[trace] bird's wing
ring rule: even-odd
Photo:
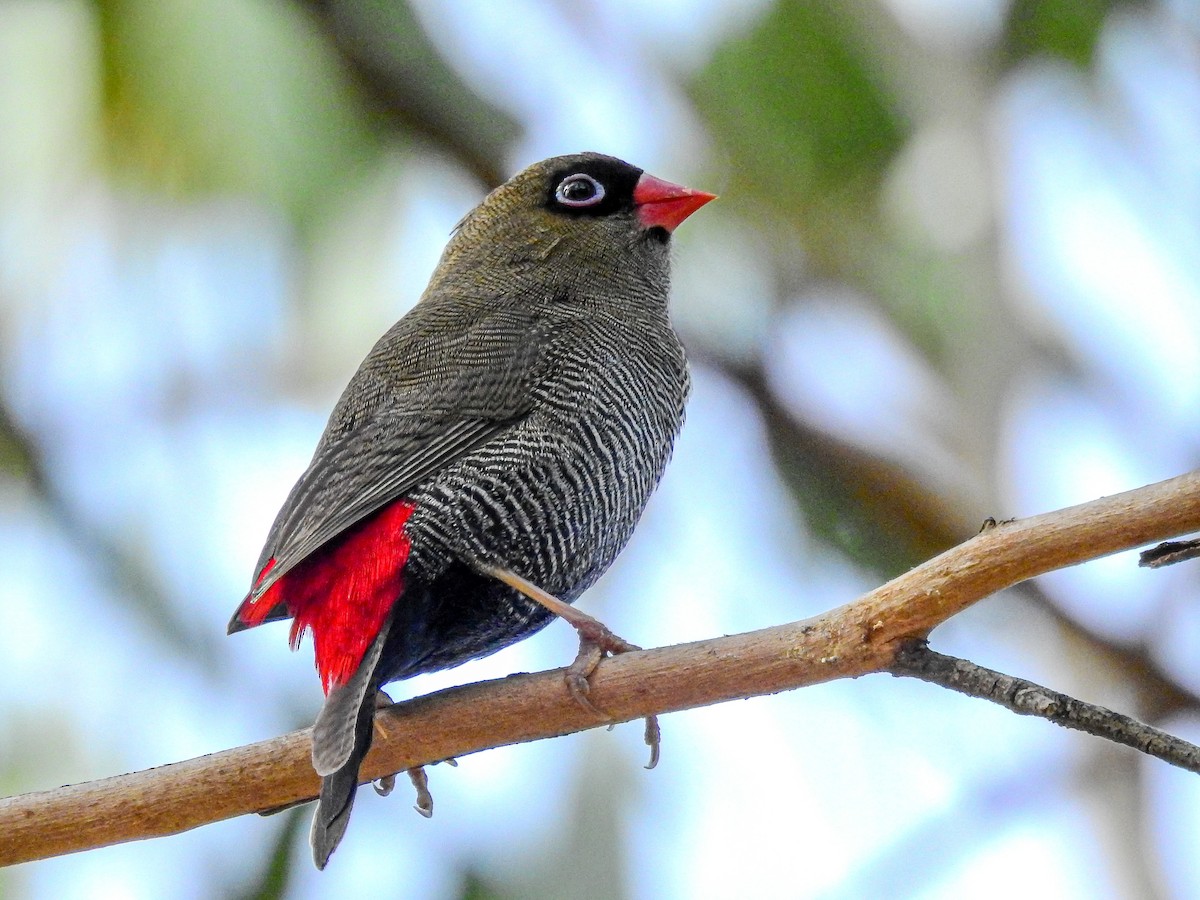
[[[261,595],[271,584],[320,546],[521,420],[531,407],[540,349],[545,345],[546,327],[532,313],[518,309],[495,310],[476,316],[470,328],[459,324],[448,337],[436,314],[406,318],[384,336],[364,361],[337,405],[312,460],[280,510],[259,561],[251,597]],[[274,559],[268,573],[262,570]]]

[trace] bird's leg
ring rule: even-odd
[[[609,718],[593,704],[588,697],[590,686],[588,679],[604,657],[641,649],[617,635],[600,621],[568,604],[512,571],[491,566],[483,565],[483,571],[551,611],[574,627],[579,637],[580,645],[576,658],[566,670],[566,682],[571,695],[580,705],[604,718]],[[651,751],[651,758],[647,768],[653,768],[658,763],[661,734],[656,716],[646,716],[645,740]]]
[[[623,653],[640,648],[615,634],[600,621],[568,604],[511,571],[494,567],[483,567],[487,573],[548,609],[574,627],[580,639],[580,648],[576,658],[567,671],[567,680],[573,696],[581,705],[595,712],[600,713],[588,700],[589,685],[587,679],[606,655]]]

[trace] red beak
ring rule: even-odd
[[[636,185],[633,197],[639,220],[645,228],[660,227],[670,233],[691,214],[710,201],[716,198],[714,194],[695,190],[665,181],[644,172]]]

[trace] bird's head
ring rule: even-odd
[[[596,153],[583,153],[551,158],[530,166],[490,193],[459,225],[444,260],[466,264],[495,264],[501,256],[508,269],[559,267],[565,276],[569,271],[607,272],[616,273],[660,260],[665,271],[669,235],[687,217],[715,197],[711,194],[663,181],[620,159]]]

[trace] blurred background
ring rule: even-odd
[[[543,156],[589,149],[616,154],[665,178],[722,194],[677,233],[673,310],[692,354],[696,387],[674,461],[631,546],[582,606],[645,647],[796,621],[842,603],[975,532],[982,520],[1038,513],[1182,473],[1200,460],[1200,5],[1193,0],[591,0],[0,0],[0,793],[45,789],[217,751],[310,724],[321,699],[308,645],[291,655],[283,625],[225,638],[271,519],[308,458],[336,396],[375,338],[415,302],[454,223],[494,184]],[[362,792],[347,839],[323,875],[307,859],[307,810],[223,822],[172,838],[115,847],[0,871],[0,895],[23,898],[384,897],[1145,898],[1200,897],[1200,779],[1129,751],[918,683],[877,676],[665,717],[663,763],[646,773],[639,724],[475,755],[428,771],[438,809],[430,822],[413,813],[406,784],[387,800]],[[991,598],[934,632],[934,646],[1200,738],[1200,568],[1192,563],[1150,573],[1124,553]],[[393,696],[567,663],[576,649],[571,628],[553,624],[534,639],[479,663],[394,686]]]

